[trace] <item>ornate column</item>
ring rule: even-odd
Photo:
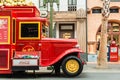
[[[77,39],[81,49],[85,52],[87,51],[86,49],[87,45],[86,47],[87,43],[87,38],[86,34],[87,36],[86,28],[87,30],[86,25],[86,14],[84,9],[80,9],[76,12],[77,26],[77,31],[76,36],[77,34]]]

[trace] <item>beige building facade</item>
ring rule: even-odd
[[[86,21],[86,13],[84,9],[81,8],[76,11],[66,11],[52,12],[54,13],[53,20],[53,25],[54,37],[57,38],[65,38],[70,39],[75,38],[77,39],[80,46],[83,51],[86,52],[87,40],[87,36],[85,35],[87,35],[86,31],[87,33],[86,28],[87,27],[86,23],[87,19]]]
[[[81,8],[74,11],[55,11],[53,15],[53,25],[54,37],[57,38],[76,38],[78,41],[80,46],[83,51],[88,53],[88,55],[96,55],[97,49],[97,44],[101,37],[100,36],[101,32],[101,28],[102,20],[101,22],[102,16],[102,14],[103,0],[87,0],[87,4],[84,4],[87,6],[87,10]],[[111,0],[110,7],[110,15],[108,19],[108,26],[107,28],[108,34],[107,36],[108,46],[111,41],[115,40],[117,45],[120,45],[120,4],[120,0]],[[49,19],[49,16],[48,17]]]

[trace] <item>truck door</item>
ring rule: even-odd
[[[17,19],[16,24],[16,53],[18,54],[17,57],[23,57],[21,58],[28,57],[34,57],[32,58],[37,57],[39,56],[41,51],[41,46],[40,48],[41,44],[40,42],[41,38],[41,34],[40,21],[31,20],[30,18],[30,20],[28,19],[24,20],[26,19],[22,20],[24,19]]]

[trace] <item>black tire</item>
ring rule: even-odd
[[[62,69],[64,73],[67,77],[73,77],[77,76],[81,73],[83,69],[83,65],[81,60],[75,56],[69,56],[65,58],[62,63]]]

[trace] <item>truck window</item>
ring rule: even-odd
[[[13,43],[15,43],[15,26],[16,22],[15,24],[15,19],[13,19]]]
[[[40,28],[39,23],[21,23],[20,32],[21,37],[20,35],[21,40],[22,39],[26,39],[24,38],[29,39],[33,39],[31,38],[39,39],[40,37]]]
[[[42,37],[48,37],[49,35],[48,26],[44,24],[42,24]]]

